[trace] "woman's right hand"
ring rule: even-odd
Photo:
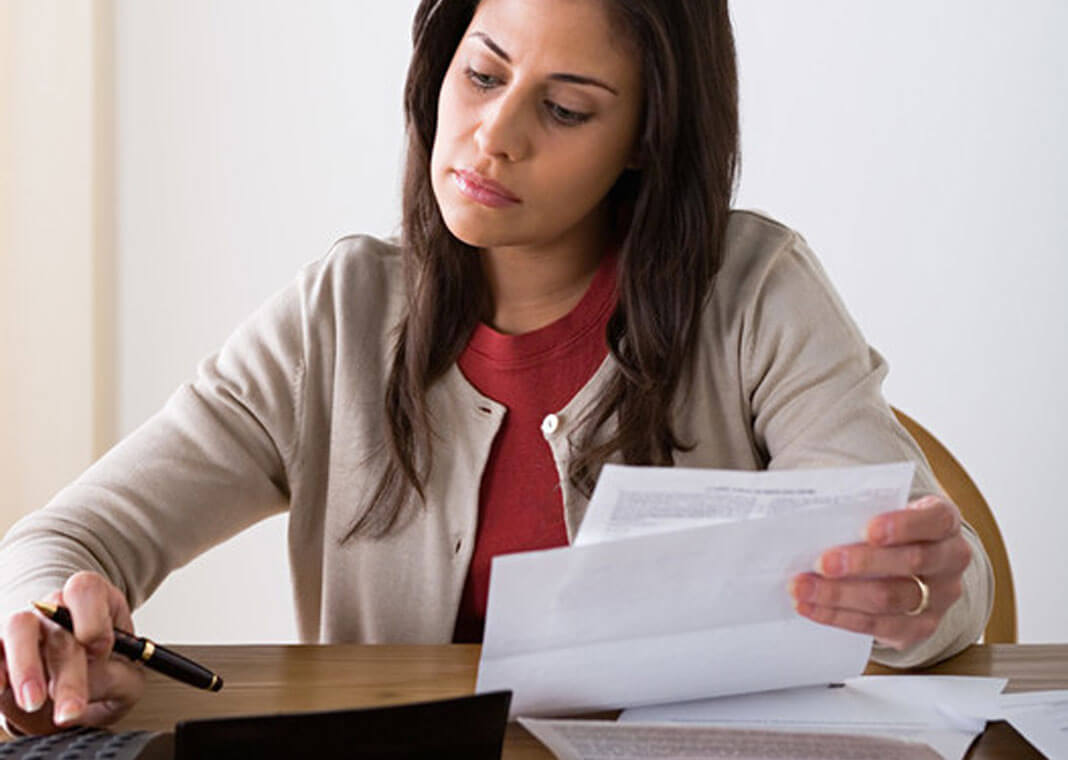
[[[2,649],[0,665],[0,709],[11,728],[28,734],[52,733],[75,725],[101,726],[116,721],[137,702],[144,690],[144,668],[120,656],[112,656],[113,627],[133,632],[131,613],[123,593],[100,574],[81,572],[69,577],[62,590],[49,595],[44,601],[65,606],[70,610],[74,626],[73,635],[33,610],[15,612],[2,623]]]

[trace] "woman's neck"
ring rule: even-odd
[[[606,244],[602,241],[586,241],[580,244],[549,246],[536,248],[518,247],[487,248],[482,251],[482,265],[491,298],[491,315],[487,321],[491,327],[505,334],[522,334],[544,327],[569,313],[581,300],[594,277],[605,252]]]

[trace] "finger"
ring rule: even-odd
[[[880,546],[889,546],[924,541],[938,541],[954,535],[960,531],[961,521],[959,510],[953,503],[940,496],[926,496],[909,504],[906,509],[892,511],[875,516],[868,522],[865,537],[869,544]]]
[[[840,578],[849,577],[902,576],[916,575],[929,576],[960,574],[970,564],[971,550],[963,536],[959,535],[945,540],[934,542],[918,542],[900,546],[874,547],[868,544],[858,544],[836,547],[823,553],[817,560],[815,570],[825,577]]]
[[[51,676],[49,682],[49,693],[53,703],[53,722],[58,726],[68,726],[77,722],[85,710],[89,697],[87,656],[85,648],[68,632],[52,625],[45,635],[44,650],[47,669]]]
[[[40,648],[42,637],[42,623],[34,612],[27,610],[15,613],[7,619],[3,633],[5,656],[10,684],[18,706],[25,712],[34,713],[42,707],[47,697],[46,688],[46,675],[40,653]]]
[[[806,573],[794,577],[790,585],[790,592],[795,600],[819,606],[877,615],[903,615],[918,608],[922,601],[922,593],[917,583],[911,578],[890,577],[886,578],[837,580],[824,578],[814,573]],[[939,612],[946,610],[961,596],[962,586],[959,576],[928,582],[929,594],[927,609]]]
[[[108,607],[112,622],[112,626],[129,633],[134,633],[135,629],[129,604],[124,594],[114,585],[109,582],[107,583],[108,595]]]
[[[24,734],[43,734],[52,733],[57,730],[51,720],[51,710],[41,709],[32,713],[22,710],[19,706],[11,689],[7,689],[0,693],[0,710],[6,719],[9,726],[13,729]]]
[[[115,616],[119,611],[114,609],[114,603],[110,591],[111,585],[99,574],[88,572],[80,572],[71,576],[65,584],[62,593],[63,602],[70,611],[74,627],[74,638],[95,656],[104,657],[110,653],[114,640],[113,629],[115,625]]]
[[[918,616],[890,616],[873,615],[860,612],[817,606],[802,602],[797,604],[797,612],[815,622],[873,636],[881,644],[900,650],[913,645],[930,637],[936,631],[942,614],[930,611]]]
[[[90,702],[81,722],[83,725],[102,726],[115,722],[133,707],[143,694],[145,682],[144,668],[116,657],[94,663],[90,663]]]

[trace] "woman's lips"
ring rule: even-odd
[[[454,170],[453,179],[460,191],[469,198],[486,206],[497,208],[508,206],[522,202],[505,187],[474,172],[463,170]]]

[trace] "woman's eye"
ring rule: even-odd
[[[551,101],[546,101],[546,105],[555,119],[563,125],[568,126],[575,126],[584,123],[590,118],[590,114],[577,112],[563,107]]]
[[[576,126],[585,122],[590,118],[590,114],[573,111],[546,99],[545,104],[554,119],[563,126]],[[497,77],[480,72],[470,67],[465,67],[464,72],[465,77],[479,90],[489,90],[501,84],[501,80]]]
[[[465,75],[478,89],[489,89],[500,82],[497,78],[477,71],[469,67],[465,69]]]

